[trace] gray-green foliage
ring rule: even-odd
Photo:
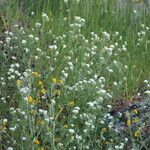
[[[47,149],[71,149],[75,148],[80,149],[122,149],[129,143],[130,147],[142,147],[138,142],[140,138],[147,139],[143,133],[138,137],[133,137],[134,131],[128,128],[127,133],[120,135],[113,125],[117,119],[110,115],[111,105],[118,99],[131,99],[143,82],[143,80],[149,78],[150,69],[149,65],[150,59],[150,31],[149,33],[150,17],[149,10],[146,8],[137,7],[129,1],[125,4],[119,4],[114,0],[79,0],[81,1],[71,0],[66,1],[58,0],[24,0],[8,1],[0,1],[3,18],[7,20],[8,27],[8,31],[2,33],[3,37],[0,47],[0,77],[1,75],[0,90],[1,101],[0,110],[2,115],[0,126],[2,139],[2,148],[6,149],[10,146],[17,149],[35,149],[44,147]],[[144,123],[146,113],[140,121]],[[136,124],[132,127],[137,129]],[[2,20],[1,25],[3,26],[4,22]],[[8,5],[4,4],[9,1]],[[39,140],[40,144],[35,140]],[[148,142],[146,140],[145,147]],[[125,140],[126,135],[128,140]],[[149,86],[147,90],[149,93]]]

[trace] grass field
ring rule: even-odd
[[[113,150],[117,149],[130,150],[146,150],[150,149],[150,119],[149,115],[150,109],[150,38],[150,7],[143,1],[134,1],[128,0],[125,4],[120,3],[116,0],[27,0],[0,0],[0,7],[0,98],[0,150],[71,150],[75,149],[80,150],[84,149],[97,150]]]

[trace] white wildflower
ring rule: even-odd
[[[71,133],[75,133],[74,129],[69,129],[68,131]]]
[[[20,43],[25,44],[28,42],[26,40],[21,40],[23,41]]]
[[[13,148],[12,147],[8,147],[7,150],[13,150]]]

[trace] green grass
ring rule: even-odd
[[[140,118],[140,125],[132,123],[127,129],[127,132],[121,136],[117,131],[110,127],[112,122],[116,122],[118,118],[114,117],[111,121],[106,117],[111,109],[108,105],[112,105],[119,99],[131,100],[134,95],[138,93],[140,87],[143,86],[143,81],[149,79],[150,71],[149,63],[150,61],[149,41],[150,37],[149,31],[150,19],[150,12],[143,9],[134,13],[134,6],[131,1],[128,1],[128,7],[119,9],[116,4],[116,0],[81,0],[78,2],[74,0],[69,0],[68,3],[58,0],[35,1],[31,0],[25,0],[20,8],[20,1],[9,0],[4,2],[0,2],[1,13],[0,30],[4,40],[0,47],[0,71],[1,81],[0,86],[1,105],[0,141],[2,150],[12,146],[14,150],[39,149],[82,149],[117,149],[119,145],[122,150],[128,145],[128,149],[135,148],[135,149],[148,148],[149,139],[142,129],[145,127],[143,119]],[[126,119],[132,119],[134,112],[130,112],[131,116]],[[4,33],[7,27],[10,33]],[[146,90],[150,90],[148,81]],[[134,137],[136,131],[141,134]],[[42,17],[42,13],[46,13],[46,17]],[[74,129],[74,133],[71,133],[69,129]],[[37,22],[42,25],[36,26]],[[124,142],[127,137],[128,141]],[[15,26],[18,23],[19,27]],[[125,126],[127,121],[124,121]],[[43,115],[41,111],[44,111]]]

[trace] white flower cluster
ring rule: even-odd
[[[11,64],[9,69],[7,73],[9,75],[8,78],[10,80],[15,79],[16,76],[19,77],[21,76],[21,74],[18,70],[19,66],[20,67],[19,63],[14,63],[16,64]]]
[[[42,15],[42,17],[45,21],[49,21],[49,18],[47,14],[43,12]]]
[[[140,30],[137,34],[138,38],[138,42],[137,45],[139,46],[142,41],[143,41],[145,37],[147,32],[149,32],[149,27],[148,27],[143,24],[141,24],[141,32]]]
[[[149,97],[150,95],[150,80],[144,80],[144,82],[146,85],[147,89],[144,93],[148,95]]]
[[[80,28],[85,25],[85,19],[82,18],[78,16],[75,16],[74,19],[74,23],[69,25],[71,26],[70,27],[77,29],[81,29]],[[81,30],[79,30],[79,31],[80,31]]]

